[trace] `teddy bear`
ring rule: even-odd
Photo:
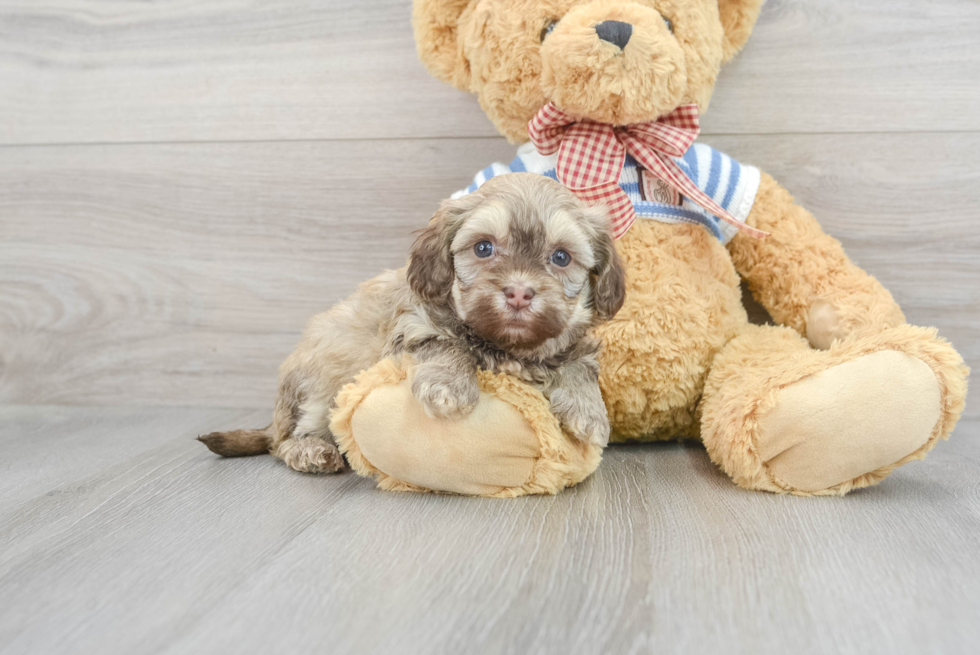
[[[933,328],[910,326],[889,291],[850,260],[839,243],[770,175],[694,140],[721,68],[748,41],[763,0],[415,0],[413,20],[419,56],[432,75],[476,96],[491,122],[519,149],[512,163],[487,166],[462,193],[470,192],[492,176],[528,170],[557,178],[586,201],[607,204],[627,278],[626,303],[613,320],[595,330],[602,343],[599,380],[616,442],[699,438],[712,460],[741,488],[799,495],[838,495],[877,483],[897,467],[924,456],[951,433],[964,406],[968,372],[960,356]],[[352,467],[379,479],[385,488],[505,495],[554,491],[585,478],[598,463],[600,454],[560,433],[544,398],[499,375],[481,378],[486,398],[480,417],[448,427],[423,417],[405,390],[411,362],[385,363],[342,392],[332,426]],[[750,325],[740,295],[742,278],[776,324]]]

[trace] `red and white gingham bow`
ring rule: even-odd
[[[736,219],[694,184],[673,160],[687,152],[699,134],[699,114],[697,105],[684,105],[655,121],[617,127],[586,119],[578,120],[559,109],[552,103],[547,103],[528,124],[528,136],[540,154],[548,155],[558,151],[557,178],[578,197],[587,203],[608,205],[615,239],[623,236],[636,220],[632,203],[618,183],[627,151],[647,170],[662,179],[684,196],[716,216],[757,238],[767,236],[766,232],[751,227]]]

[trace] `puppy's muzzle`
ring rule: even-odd
[[[524,285],[511,285],[502,289],[506,299],[506,304],[510,307],[516,310],[523,310],[530,306],[531,301],[535,295],[534,289]]]

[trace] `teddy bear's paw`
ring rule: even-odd
[[[606,409],[601,400],[577,398],[567,391],[560,388],[551,393],[550,399],[552,411],[568,433],[583,442],[602,447],[607,445],[610,432],[610,426]]]
[[[839,311],[830,301],[818,300],[810,306],[806,320],[806,337],[813,347],[822,350],[829,349],[834,340],[845,338],[846,333],[843,327]]]
[[[835,341],[839,341],[854,335],[872,335],[905,323],[905,318],[897,304],[889,297],[883,298],[872,296],[840,299],[836,302],[820,299],[813,302],[808,310],[805,326],[807,339],[813,347],[819,350],[828,350]]]
[[[412,392],[429,417],[456,420],[468,416],[479,402],[480,392],[475,375],[466,375],[455,369],[445,366],[424,364],[417,367],[412,384]]]

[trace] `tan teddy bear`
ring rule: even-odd
[[[899,465],[922,457],[953,429],[965,402],[967,370],[957,352],[932,329],[910,326],[887,289],[848,259],[841,246],[771,177],[701,144],[690,146],[698,114],[707,108],[718,73],[748,39],[763,0],[416,0],[414,20],[420,58],[435,76],[474,94],[499,131],[521,148],[511,165],[495,164],[479,174],[469,190],[493,175],[524,169],[558,177],[581,196],[621,205],[613,214],[622,236],[617,243],[628,273],[627,302],[615,319],[597,330],[603,342],[600,382],[614,431],[613,441],[700,437],[712,458],[740,487],[793,494],[839,494],[880,481]],[[333,426],[354,468],[381,478],[387,488],[425,488],[501,495],[554,490],[585,477],[599,457],[536,427],[520,438],[512,417],[448,427],[405,418],[417,414],[410,398],[393,390],[407,369],[388,363],[387,381],[372,371],[340,398]],[[615,179],[597,192],[569,184],[593,155],[613,162]],[[779,326],[750,326],[740,299],[740,276]],[[529,420],[546,415],[547,401],[526,395],[509,401]],[[552,471],[546,483],[525,484],[535,466]],[[360,403],[373,392],[387,394],[371,408]],[[362,435],[377,460],[371,463],[357,443]],[[468,445],[444,454],[455,433]],[[524,461],[516,473],[502,463]],[[684,150],[670,151],[673,134]]]

